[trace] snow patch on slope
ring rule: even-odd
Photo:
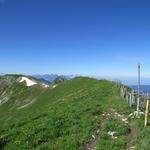
[[[32,86],[38,84],[34,81],[33,81],[26,77],[22,77],[22,78],[19,82],[21,83],[25,81],[27,86]]]
[[[50,86],[48,85],[43,83],[42,85],[44,88],[48,88]]]

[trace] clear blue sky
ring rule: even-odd
[[[150,0],[0,0],[0,72],[9,73],[25,73],[29,74],[40,73],[84,74],[91,75],[114,76],[136,76],[136,64],[141,61],[142,67],[142,72],[143,76],[150,76]]]

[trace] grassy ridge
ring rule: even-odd
[[[64,82],[54,89],[46,89],[26,87],[16,84],[13,89],[17,89],[15,93],[22,89],[23,92],[18,96],[13,95],[7,103],[0,107],[0,115],[2,116],[0,120],[0,145],[1,149],[12,150],[30,149],[45,150],[49,149],[56,150],[78,150],[83,149],[85,143],[89,141],[91,137],[94,133],[98,126],[104,112],[108,111],[112,108],[116,109],[121,112],[129,112],[130,110],[124,100],[120,97],[119,93],[119,88],[115,83],[104,80],[99,81],[94,79],[86,78],[79,77],[72,80]],[[36,98],[35,102],[31,105],[22,109],[16,109],[16,100],[20,99],[20,103],[24,102],[22,101],[22,97],[25,97],[30,95],[30,100]]]

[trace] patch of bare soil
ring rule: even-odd
[[[104,128],[104,124],[107,119],[108,119],[109,115],[110,114],[106,112],[105,114],[104,112],[104,116],[103,119],[102,119],[98,129],[96,131],[96,135],[92,135],[92,139],[88,142],[90,143],[88,143],[84,146],[84,150],[93,150],[95,145],[96,145],[96,142],[98,138],[101,134],[102,129]]]
[[[133,146],[131,142],[134,136],[136,135],[137,131],[137,130],[133,125],[129,124],[128,126],[129,132],[128,137],[128,141],[127,141],[125,149],[127,150],[131,150],[136,148],[137,147]]]
[[[125,150],[128,150],[135,149],[134,145],[133,147],[131,141],[136,133],[137,133],[137,129],[131,124],[128,123],[127,119],[123,114],[119,114],[119,113],[113,110],[111,114],[115,117],[120,118],[124,123],[128,124],[128,140],[125,146]],[[105,122],[109,117],[111,115],[107,112],[106,111],[103,115],[103,119],[102,119],[100,124],[97,130],[96,129],[96,134],[94,135],[92,135],[92,137],[90,141],[86,144],[85,143],[84,150],[94,150],[95,148],[96,143],[101,134],[102,129],[103,130]]]

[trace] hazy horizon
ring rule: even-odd
[[[38,75],[44,76],[45,75],[58,75],[73,76],[81,76],[90,77],[98,79],[105,79],[115,81],[119,81],[124,84],[132,86],[133,85],[137,85],[138,80],[137,77],[131,77],[133,76],[129,77],[122,76],[118,77],[120,76],[116,76],[100,75],[96,75],[80,74],[71,74],[55,73],[45,73],[47,74],[43,73],[27,74],[22,73],[18,73],[10,72],[12,73],[8,72],[10,73],[1,73],[1,75],[10,74],[16,74],[29,75],[33,76]],[[150,85],[150,77],[141,77],[141,85]]]

